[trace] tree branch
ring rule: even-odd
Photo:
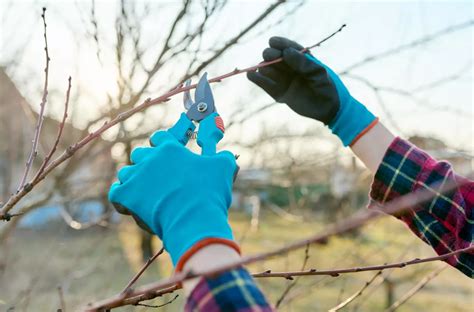
[[[68,114],[68,108],[70,95],[71,85],[71,77],[69,77],[68,80],[68,86],[66,94],[66,98],[64,106],[64,111],[62,119],[59,125],[58,132],[56,139],[50,151],[43,161],[38,171],[32,181],[35,181],[41,174],[56,151],[61,137],[62,135],[65,124]]]
[[[40,105],[40,111],[38,115],[38,120],[35,129],[35,131],[32,143],[32,148],[27,160],[24,173],[20,181],[19,185],[17,189],[17,193],[21,191],[24,188],[29,172],[38,153],[38,147],[39,139],[44,119],[44,113],[47,100],[48,92],[49,68],[50,58],[48,49],[47,32],[47,27],[45,15],[46,11],[46,7],[43,7],[43,12],[41,16],[43,21],[44,32],[45,54],[45,59],[46,63],[44,71],[45,75],[43,91],[42,99]]]
[[[180,295],[176,294],[175,297],[168,301],[162,304],[158,305],[154,305],[139,303],[133,304],[137,306],[142,306],[152,308],[159,308],[170,304],[174,302],[179,296]]]
[[[457,255],[461,253],[474,251],[474,245],[473,246],[461,249],[448,253],[442,255],[425,258],[417,258],[406,261],[387,264],[368,266],[336,269],[324,270],[319,270],[313,269],[302,271],[278,272],[271,272],[270,270],[260,273],[252,274],[253,277],[258,278],[266,278],[275,277],[287,279],[299,276],[310,276],[325,275],[335,277],[339,276],[341,274],[355,273],[359,272],[383,270],[394,268],[401,268],[422,263],[444,260],[454,255]]]
[[[329,308],[329,312],[333,312],[338,311],[346,306],[362,294],[365,289],[372,284],[375,280],[383,271],[384,270],[380,270],[368,281],[364,284],[364,286],[348,298],[336,306],[330,309]]]
[[[289,293],[292,288],[296,285],[299,279],[297,279],[293,280],[293,276],[289,275],[285,278],[292,281],[293,282],[290,282],[282,293],[280,297],[277,301],[275,307],[278,309],[285,298]],[[309,251],[310,245],[308,244],[305,249],[304,257],[302,267],[302,271],[305,269],[307,262],[309,258]]]
[[[101,127],[90,133],[82,139],[74,144],[68,147],[62,154],[52,161],[49,164],[37,178],[36,180],[30,182],[27,187],[23,187],[20,191],[10,197],[0,211],[0,220],[4,220],[7,213],[27,194],[53,170],[65,161],[70,158],[79,150],[102,135],[105,131],[129,118],[133,115],[146,109],[151,106],[163,103],[169,101],[171,97],[186,91],[196,88],[196,83],[188,86],[179,85],[178,87],[174,88],[160,96],[154,99],[149,98],[139,105],[119,114],[114,118],[109,121],[105,121]],[[267,62],[263,62],[257,65],[241,69],[237,68],[228,73],[209,79],[209,83],[216,83],[233,76],[256,70],[282,61],[282,57],[275,60]],[[319,46],[324,42],[331,38],[337,33],[341,31],[345,25],[343,25],[336,31],[329,36],[309,47],[302,50],[303,52]]]
[[[164,252],[164,247],[163,247],[155,253],[152,257],[147,260],[147,261],[139,271],[129,282],[126,286],[121,292],[122,293],[127,293],[139,278],[144,272],[154,261],[157,258]]]
[[[378,210],[367,210],[360,213],[355,214],[341,222],[336,223],[331,226],[324,232],[270,251],[251,256],[244,257],[238,261],[209,270],[198,273],[187,271],[180,272],[169,278],[158,282],[143,286],[134,291],[129,292],[129,294],[122,294],[88,306],[86,311],[98,311],[124,305],[127,297],[135,297],[143,295],[147,297],[160,290],[175,286],[183,281],[198,277],[212,276],[245,265],[257,262],[295,250],[310,244],[321,243],[326,243],[329,238],[355,229],[381,216]],[[384,212],[388,214],[398,214],[429,200],[443,193],[448,192],[458,186],[448,182],[439,189],[432,187],[426,189],[422,189],[402,196],[387,203],[382,207]],[[356,272],[361,271],[361,268],[351,268],[349,269],[332,270],[327,272],[321,271],[309,271],[301,273],[296,272],[284,273],[277,277],[299,276],[306,275],[321,275],[319,272],[329,273],[336,276],[341,273]],[[415,259],[410,262],[421,263],[432,261],[445,259],[463,252],[473,252],[474,246],[454,251],[448,254],[426,259]],[[386,266],[390,267],[402,267],[407,265],[398,263]],[[371,270],[380,270],[382,266],[375,266]],[[275,273],[268,272],[273,275],[275,277]]]
[[[397,47],[389,49],[385,51],[367,57],[351,65],[341,72],[340,75],[344,75],[355,69],[367,64],[386,57],[399,53],[405,50],[409,49],[425,44],[438,38],[451,33],[465,28],[470,27],[474,24],[474,20],[470,20],[456,25],[450,26],[439,31],[428,35]]]
[[[206,67],[222,54],[231,46],[235,44],[244,36],[258,24],[262,21],[274,11],[278,7],[282,4],[286,2],[286,0],[278,0],[271,5],[251,23],[238,34],[233,38],[225,43],[223,47],[216,51],[213,55],[203,62],[196,68],[192,72],[187,74],[183,77],[179,80],[182,82],[191,77],[198,74],[200,71]]]
[[[390,312],[393,312],[412,297],[420,290],[429,282],[437,276],[444,270],[449,266],[445,265],[435,270],[425,277],[416,285],[406,293],[398,300],[395,302],[388,308],[384,311]]]

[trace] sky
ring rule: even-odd
[[[239,46],[225,53],[220,61],[206,69],[211,77],[239,68],[257,64],[260,60],[260,53],[266,46],[269,37],[273,35],[287,36],[306,46],[313,44],[346,23],[347,28],[322,46],[312,51],[314,55],[338,72],[368,56],[377,54],[436,32],[450,26],[474,20],[473,1],[306,1],[305,6],[278,26],[270,27],[284,12],[280,10],[275,16],[244,38]],[[456,76],[454,80],[436,87],[416,92],[418,102],[390,91],[381,93],[385,106],[392,118],[386,115],[372,89],[358,80],[342,77],[351,93],[377,115],[394,132],[405,137],[415,134],[433,136],[442,139],[451,147],[465,150],[474,155],[473,63],[473,25],[438,38],[420,46],[357,68],[352,73],[363,78],[380,87],[407,90],[414,90],[447,77]],[[90,41],[85,40],[84,19],[90,8],[90,1],[1,1],[0,6],[0,65],[5,66],[22,93],[37,109],[40,99],[44,61],[41,17],[41,6],[47,7],[49,49],[52,59],[50,73],[51,96],[47,112],[53,116],[60,116],[68,74],[73,76],[73,95],[79,99],[73,110],[73,120],[79,127],[98,113],[106,98],[106,91],[116,92],[116,74],[112,51],[103,50],[104,66],[100,66]],[[219,112],[225,120],[241,110],[271,102],[271,98],[247,81],[243,74],[213,87]],[[268,131],[278,131],[279,127],[287,127],[297,132],[311,128],[323,128],[319,123],[298,116],[282,104],[252,119],[243,127],[233,130],[229,135],[250,142],[264,128]],[[271,1],[231,1],[204,39],[204,45],[211,47],[221,44],[261,12]],[[158,43],[181,2],[167,1],[153,1],[152,7],[157,16],[143,22],[146,44]],[[113,42],[113,24],[118,7],[116,1],[96,1],[96,12],[104,42]],[[182,70],[178,62],[154,80],[152,97],[168,85]],[[182,108],[181,96],[167,103],[169,120],[177,119]],[[164,113],[158,108],[150,111],[145,121],[152,124],[154,115]],[[11,60],[18,62],[12,67]]]

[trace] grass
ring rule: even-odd
[[[132,222],[126,221],[108,230],[93,229],[81,232],[59,227],[42,231],[21,230],[16,232],[7,245],[0,250],[0,259],[7,259],[5,269],[0,274],[0,311],[14,306],[15,311],[55,311],[59,306],[58,285],[63,289],[67,311],[75,311],[89,302],[106,298],[119,292],[141,265],[139,250],[138,229]],[[376,264],[433,255],[433,251],[408,231],[403,224],[392,218],[384,218],[363,228],[360,233],[331,239],[328,244],[311,246],[309,253],[310,257],[306,267],[320,269]],[[324,277],[320,276],[300,278],[281,305],[280,311],[324,311],[358,291],[376,272],[362,272],[335,277]],[[324,222],[312,221],[292,223],[270,214],[264,214],[258,231],[250,231],[248,217],[242,214],[233,213],[231,219],[236,239],[240,241],[244,254],[251,254],[274,248],[324,229]],[[474,303],[472,281],[454,269],[448,268],[397,311],[469,311]],[[427,274],[444,263],[436,262],[390,271],[389,280],[393,283],[395,301]],[[385,284],[375,285],[382,280],[378,278],[364,294],[342,311],[350,311],[358,305],[358,311],[381,311],[385,306],[387,293]],[[256,272],[267,270],[297,270],[301,268],[304,256],[304,249],[286,255],[251,265],[249,271]],[[171,274],[172,270],[168,256],[164,254],[140,279],[139,284],[151,282]],[[281,278],[257,280],[271,303],[275,303],[290,281]],[[181,311],[185,300],[182,295],[175,303],[160,309],[166,311]],[[144,307],[124,307],[116,311],[144,311]],[[155,299],[151,304],[160,304],[173,297]],[[157,240],[155,248],[159,248],[160,244]]]

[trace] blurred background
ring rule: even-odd
[[[375,113],[393,131],[439,158],[450,161],[458,173],[473,178],[474,140],[472,74],[474,9],[472,1],[190,1],[0,1],[0,202],[5,201],[18,186],[30,149],[42,94],[45,61],[41,7],[46,7],[48,44],[51,59],[48,100],[38,156],[32,168],[37,169],[54,142],[63,111],[68,75],[73,76],[69,114],[57,155],[114,116],[164,92],[190,76],[195,80],[206,70],[211,77],[261,62],[261,52],[272,35],[286,36],[308,47],[347,23],[346,29],[311,52],[341,75],[353,95]],[[117,215],[106,199],[117,169],[127,164],[130,151],[136,146],[147,144],[147,137],[155,130],[170,127],[184,110],[180,94],[168,102],[151,107],[107,131],[56,170],[11,211],[23,214],[0,224],[0,309],[8,311],[52,311],[60,307],[62,296],[67,310],[74,311],[88,303],[117,294],[162,243],[140,230],[131,219]],[[246,255],[274,248],[324,229],[326,225],[365,208],[372,176],[322,124],[297,115],[284,105],[276,103],[242,75],[212,85],[218,110],[226,125],[226,135],[219,146],[239,155],[240,172],[236,182],[230,216],[234,234]],[[395,218],[384,218],[347,235],[331,239],[327,245],[310,247],[306,267],[319,269],[368,265],[433,255],[433,251],[414,236]],[[283,311],[317,311],[329,309],[349,297],[374,276],[375,271],[332,277],[305,277],[291,281],[284,279],[258,280],[270,300]],[[472,282],[450,267],[398,310],[403,311],[468,311],[474,304]],[[346,310],[371,311],[384,310],[441,263],[431,263],[382,272]],[[250,266],[250,270],[300,270],[306,256],[303,250]],[[138,283],[156,281],[173,273],[169,258],[164,254],[146,272]],[[181,311],[185,297],[181,294],[177,301],[159,309]],[[173,294],[149,302],[156,305],[173,298]],[[120,311],[141,311],[144,307],[124,307]]]

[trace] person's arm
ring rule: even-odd
[[[210,311],[255,311],[270,312],[274,310],[268,302],[248,271],[243,268],[238,268],[218,275],[214,277],[191,280],[183,285],[188,296],[185,311],[201,311],[205,312]],[[233,262],[241,258],[234,250],[223,245],[210,245],[197,252],[192,258],[188,260],[185,266],[185,270],[191,269],[195,272],[200,272]]]
[[[184,142],[177,140],[173,126],[170,130],[155,132],[150,139],[151,147],[136,148],[130,155],[132,165],[121,168],[118,173],[118,181],[111,186],[109,193],[109,200],[120,213],[131,215],[142,228],[157,235],[162,239],[165,250],[169,253],[176,271],[189,270],[196,272],[207,271],[223,265],[238,261],[240,257],[240,250],[233,238],[232,230],[228,221],[228,209],[231,203],[233,179],[237,167],[234,155],[227,151],[205,156],[195,154],[183,146]],[[185,281],[183,286],[188,297],[186,311],[272,311],[271,307],[249,273],[242,267],[215,276]]]
[[[380,121],[371,129],[357,140],[351,147],[353,152],[373,174],[375,174],[385,155],[389,147],[395,138],[395,137]]]
[[[366,109],[364,105],[352,97],[340,78],[329,68],[309,53],[301,53],[302,46],[290,40],[280,37],[272,37],[269,42],[270,47],[264,50],[263,57],[266,62],[282,57],[284,61],[248,74],[248,78],[262,88],[277,101],[285,103],[296,112],[304,116],[321,121],[330,128],[333,133],[339,137],[345,146],[350,146],[353,151],[374,175],[374,180],[371,190],[371,199],[383,204],[395,198],[422,188],[429,189],[438,183],[460,182],[455,190],[447,194],[435,196],[432,200],[411,209],[397,217],[404,221],[415,234],[433,247],[438,254],[443,254],[473,245],[474,217],[472,209],[474,205],[474,182],[468,180],[455,174],[450,164],[442,161],[438,162],[425,152],[406,141],[396,137],[379,122],[377,118]],[[472,279],[474,268],[474,253],[465,252],[445,260]]]
[[[183,268],[184,271],[192,271],[196,273],[199,273],[211,270],[217,267],[229,264],[234,263],[240,260],[240,256],[234,249],[229,247],[225,245],[216,244],[212,244],[205,247],[196,252],[185,264]],[[183,285],[186,294],[189,295],[200,281],[200,278],[189,280],[184,282]]]
[[[470,181],[455,174],[450,164],[443,161],[437,161],[428,154],[407,141],[393,136],[380,122],[358,140],[351,148],[358,157],[374,175],[370,193],[371,199],[382,204],[408,193],[423,189],[435,191],[444,184],[452,182],[459,186],[452,192],[448,192],[442,195],[436,195],[430,200],[420,204],[410,211],[395,216],[405,222],[414,234],[433,247],[436,252],[440,255],[471,246],[474,232],[474,221],[472,208],[474,204],[474,182]],[[474,278],[474,253],[462,253],[445,260],[471,278]]]

